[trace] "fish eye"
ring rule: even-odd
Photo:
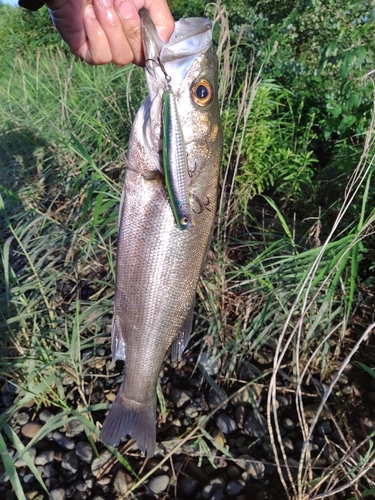
[[[214,95],[213,87],[207,80],[201,79],[193,85],[191,90],[193,101],[198,105],[202,107],[206,106],[212,102]]]

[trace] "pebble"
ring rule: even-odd
[[[54,417],[53,413],[46,409],[45,409],[41,411],[38,416],[41,422],[45,423],[49,421],[50,419]]]
[[[177,388],[173,388],[171,392],[171,398],[176,407],[179,408],[183,406],[192,399],[192,395],[191,392]]]
[[[21,431],[22,435],[28,438],[32,439],[39,431],[42,427],[42,425],[38,423],[34,422],[29,422],[22,426]]]
[[[260,480],[262,479],[265,473],[265,465],[261,462],[254,459],[248,455],[243,455],[237,459],[237,465],[246,471],[253,479]]]
[[[224,489],[225,483],[224,485],[224,480],[220,478],[214,478],[207,484],[206,484],[202,490],[202,498],[206,500],[212,498],[212,496],[217,490],[221,491]]]
[[[224,433],[217,429],[215,429],[212,434],[212,436],[217,444],[222,447],[224,447],[226,443],[226,439]]]
[[[240,468],[235,465],[229,465],[227,468],[226,472],[227,472],[229,478],[235,480],[240,479],[241,477],[241,472]]]
[[[226,487],[226,493],[230,496],[237,496],[242,490],[243,489],[243,485],[236,481],[229,481]]]
[[[169,476],[164,474],[163,474],[152,478],[149,482],[148,485],[149,490],[156,495],[157,495],[165,491],[168,486],[169,482]]]
[[[34,490],[32,490],[28,492],[27,491],[26,496],[27,500],[34,500],[38,495],[38,491]]]
[[[197,491],[199,487],[199,482],[197,479],[187,476],[182,476],[180,483],[180,487],[183,494],[189,497],[190,496],[194,495]]]
[[[4,383],[1,388],[1,393],[4,394],[12,394],[14,395],[19,394],[20,390],[20,389],[18,386],[18,381],[14,379],[10,380],[9,380]]]
[[[63,455],[63,457],[61,466],[66,470],[74,474],[77,472],[78,468],[78,458],[74,450],[69,452]]]
[[[222,412],[216,419],[216,425],[220,431],[221,431],[225,434],[230,434],[236,431],[237,429],[237,425],[235,421],[226,414]]]
[[[192,404],[189,404],[185,409],[185,415],[188,417],[193,419],[197,417],[198,416],[198,412],[196,407]]]
[[[17,424],[21,426],[25,425],[29,420],[29,414],[25,412],[21,412],[16,415],[15,415],[14,419]]]
[[[244,381],[248,382],[252,380],[256,377],[256,374],[249,364],[245,362],[246,363],[241,364],[237,370],[237,375],[238,379]]]
[[[331,434],[333,429],[332,428],[331,423],[328,421],[323,421],[317,426],[317,430],[318,434],[322,436],[326,435]]]
[[[129,489],[129,487],[132,483],[132,479],[130,475],[123,470],[121,469],[117,471],[117,472],[114,479],[114,487],[117,492],[122,495],[125,495]]]
[[[66,450],[72,450],[75,448],[75,444],[74,440],[57,431],[54,431],[52,435],[54,441],[62,448]]]
[[[54,460],[55,452],[52,450],[47,450],[42,452],[36,457],[35,461],[35,465],[39,465],[42,466],[48,463],[50,463]]]
[[[48,478],[52,477],[56,475],[56,471],[53,466],[52,464],[46,464],[43,468],[43,475],[47,478]]]
[[[294,451],[294,445],[292,441],[289,437],[286,437],[282,439],[282,442],[284,446],[285,452],[288,455],[292,454]]]
[[[26,465],[26,463],[24,459],[24,455],[27,453],[28,453],[33,463],[35,461],[36,455],[36,449],[33,447],[32,447],[28,449],[28,451],[23,454],[21,458],[18,458],[19,454],[17,452],[14,458],[16,467],[25,467]]]
[[[282,422],[282,427],[286,430],[293,430],[295,428],[295,424],[292,419],[288,418],[284,418]]]
[[[66,496],[65,490],[62,488],[58,488],[51,491],[50,492],[50,500],[65,500]]]
[[[254,411],[250,411],[246,420],[244,424],[244,432],[249,435],[258,438],[260,438],[264,436],[266,432],[266,423],[264,417],[258,413],[257,415]]]
[[[216,490],[213,495],[212,494],[211,500],[223,500],[224,498],[224,492],[221,490]]]
[[[214,410],[220,407],[223,409],[225,409],[227,405],[227,403],[225,403],[226,397],[224,394],[220,394],[211,387],[209,390],[207,399],[209,408],[212,410]]]
[[[77,456],[83,461],[89,463],[91,463],[93,452],[92,448],[90,444],[82,441],[81,441],[77,443],[75,451]]]
[[[209,355],[208,352],[204,352],[199,356],[198,361],[206,371],[209,375],[216,375],[219,373],[221,366],[221,361],[219,357],[219,359]]]
[[[112,458],[112,453],[108,450],[106,450],[100,454],[100,456],[94,459],[91,465],[91,470],[94,476],[96,477],[103,466]]]
[[[237,424],[242,429],[245,421],[246,410],[244,406],[240,405],[235,409],[234,417]]]
[[[276,397],[276,399],[280,406],[284,407],[288,407],[289,405],[289,401],[287,397],[283,395],[279,394],[277,394]]]
[[[78,435],[83,432],[84,432],[84,427],[82,423],[78,420],[73,420],[68,422],[67,427],[65,434],[68,437],[74,437]]]

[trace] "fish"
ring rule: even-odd
[[[159,374],[166,356],[170,353],[172,361],[179,361],[187,344],[192,328],[196,288],[211,241],[215,217],[222,152],[222,132],[218,99],[218,61],[213,47],[211,22],[204,18],[186,18],[175,22],[175,30],[168,42],[161,41],[146,9],[140,9],[140,16],[148,96],[136,114],[130,134],[125,164],[125,177],[119,212],[119,225],[117,241],[115,297],[111,336],[112,360],[124,360],[124,379],[101,428],[100,439],[106,446],[116,446],[128,436],[135,440],[141,452],[153,457],[156,446],[156,415],[157,401],[156,390]],[[180,168],[187,168],[188,200],[195,222],[184,230],[179,229],[173,209],[174,195],[168,194],[163,159],[163,139],[165,133],[173,133],[164,115],[165,92],[172,92],[179,118],[178,129],[182,132],[184,153],[186,157],[186,166],[170,164],[173,177]]]

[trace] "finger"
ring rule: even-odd
[[[144,62],[142,46],[140,16],[139,18],[138,10],[133,0],[115,0],[115,7],[122,26],[122,30],[126,38],[128,44],[133,54],[133,59],[134,63],[140,65]]]
[[[168,5],[166,0],[135,0],[136,5],[138,10],[144,6],[149,12],[150,16],[152,20],[155,25],[157,32],[159,36],[164,42],[168,42],[174,30],[174,21]]]
[[[116,11],[113,0],[94,0],[94,7],[97,18],[106,35],[109,46],[112,53],[112,61],[119,66],[125,65],[133,61],[134,58],[133,49],[123,29],[123,26],[117,11]]]
[[[112,53],[106,34],[97,18],[95,11],[92,4],[88,4],[85,8],[83,21],[87,39],[84,45],[80,49],[81,55],[76,50],[75,54],[81,56],[87,63],[98,65],[112,62]]]

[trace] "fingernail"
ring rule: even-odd
[[[113,5],[113,0],[99,0],[99,3],[103,6],[107,8],[114,6]]]
[[[93,7],[92,4],[89,4],[85,7],[84,16],[92,19],[96,19],[96,15]]]
[[[123,0],[120,4],[118,8],[118,11],[122,18],[126,19],[130,19],[134,17],[136,13],[136,11],[132,2],[128,0]]]

